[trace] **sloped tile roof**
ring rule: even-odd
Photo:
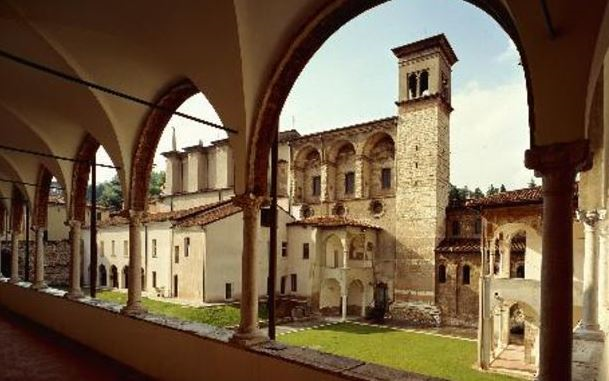
[[[534,187],[532,188],[527,188],[503,192],[489,196],[476,199],[470,199],[466,201],[466,207],[478,208],[493,207],[506,206],[541,203],[543,202],[543,197],[541,187]]]
[[[346,226],[377,229],[381,229],[380,227],[369,222],[364,220],[361,220],[343,216],[327,215],[322,215],[320,216],[314,216],[300,220],[289,223],[287,225],[293,225],[310,226],[334,228],[337,227],[348,227]]]
[[[442,240],[435,250],[436,252],[443,253],[480,253],[480,238],[446,238]]]
[[[234,205],[231,201],[199,212],[191,214],[185,217],[178,219],[174,222],[174,226],[181,227],[203,226],[217,221],[235,214],[241,212],[241,208]]]

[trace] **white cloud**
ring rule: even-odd
[[[524,187],[533,175],[532,171],[527,170],[523,164],[524,152],[529,146],[528,112],[525,85],[519,82],[493,87],[483,88],[476,82],[470,82],[464,88],[453,95],[453,105],[455,109],[451,117],[451,183],[460,186],[466,185],[472,189],[478,187],[485,191],[491,183],[496,185],[505,184],[508,189]]]
[[[520,62],[520,56],[516,46],[514,42],[508,37],[506,48],[495,58],[499,62],[511,62],[515,61]]]

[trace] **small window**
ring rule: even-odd
[[[353,172],[349,172],[345,173],[345,194],[350,195],[354,193],[355,187],[355,173]]]
[[[271,223],[271,217],[270,208],[261,208],[260,211],[260,225],[263,227],[270,227]]]
[[[292,292],[296,292],[297,290],[297,274],[291,274],[290,276],[291,286],[291,290]]]
[[[517,266],[516,271],[516,277],[519,278],[525,278],[525,268],[524,264],[521,264]]]
[[[445,283],[446,281],[446,266],[442,264],[438,266],[438,282],[441,283]]]
[[[418,85],[417,82],[417,77],[415,73],[412,73],[408,75],[408,99],[413,99],[417,97],[418,93],[417,89]]]
[[[157,287],[157,275],[156,271],[152,271],[152,287],[155,288]]]
[[[381,177],[382,189],[390,189],[391,187],[391,168],[382,168],[381,173]]]
[[[475,221],[475,225],[474,228],[475,234],[480,234],[481,232],[481,221],[482,220],[478,219]]]
[[[123,249],[124,257],[128,257],[129,255],[129,242],[128,240],[124,240],[123,245]]]
[[[152,253],[152,257],[155,258],[157,257],[157,241],[156,239],[152,239],[151,243],[152,249],[151,247]]]
[[[113,258],[116,254],[115,253],[115,242],[113,239],[111,242],[111,255]]]
[[[180,248],[177,244],[175,247],[174,245],[174,259],[175,263],[179,263],[179,258]]]
[[[101,212],[97,212],[96,215],[96,221],[100,221],[102,219],[102,215]]]
[[[187,237],[185,238],[184,239],[184,257],[188,257],[190,253],[190,239],[191,238]]]
[[[286,241],[282,242],[281,251],[281,256],[283,257],[287,257],[288,255],[288,242],[284,242]]]
[[[100,255],[103,257],[105,253],[104,250],[104,241],[100,241],[100,248],[99,246]]]
[[[282,276],[280,282],[280,292],[281,294],[285,294],[286,288],[287,277],[286,276]]]
[[[470,266],[468,265],[464,265],[462,271],[462,283],[465,285],[469,285],[470,283]]]
[[[309,243],[303,243],[303,259],[309,259]]]
[[[430,94],[429,89],[429,74],[427,70],[425,70],[421,72],[419,80],[420,90],[420,96],[425,96]]]
[[[231,300],[233,297],[232,287],[232,283],[225,283],[225,299],[227,300]]]
[[[321,192],[321,176],[315,176],[313,177],[312,178],[312,195],[315,196],[320,196]]]
[[[455,236],[459,236],[460,234],[460,222],[455,220],[453,221],[452,222],[452,235]]]

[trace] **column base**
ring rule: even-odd
[[[246,333],[236,332],[232,336],[229,341],[234,344],[241,346],[251,346],[267,342],[270,340],[263,332],[258,329],[254,330],[256,331]]]
[[[74,300],[76,300],[81,299],[85,297],[84,293],[80,290],[76,290],[74,291],[70,291],[63,296],[67,299]]]
[[[10,278],[9,281],[9,283],[14,284],[16,284],[22,281],[18,278]]]
[[[120,312],[125,315],[132,316],[136,316],[146,314],[148,311],[139,303],[135,303],[137,304],[129,304],[122,308]]]
[[[35,290],[42,290],[47,288],[49,286],[43,281],[41,282],[37,282],[32,285],[31,288]]]
[[[604,332],[600,330],[598,325],[594,327],[588,327],[578,326],[573,333],[573,339],[583,340],[590,341],[604,341],[605,336]]]

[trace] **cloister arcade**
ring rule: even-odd
[[[6,209],[10,211],[10,227],[13,252],[11,283],[0,282],[1,305],[158,378],[191,379],[196,376],[217,379],[308,379],[329,380],[364,377],[366,364],[355,364],[347,375],[343,367],[332,372],[300,359],[283,360],[276,351],[244,347],[266,340],[258,326],[256,263],[261,255],[255,247],[258,210],[266,194],[269,153],[282,107],[298,75],[322,44],[344,24],[385,1],[318,0],[257,2],[237,0],[217,2],[195,2],[182,7],[169,3],[129,2],[2,2],[0,44],[4,50],[38,61],[62,72],[134,94],[157,106],[152,108],[133,104],[93,89],[49,76],[3,57],[0,63],[0,131],[5,145],[59,156],[83,158],[80,164],[44,157],[1,151],[0,168],[2,178],[18,182],[39,182],[37,187],[0,185]],[[117,167],[125,199],[125,209],[134,233],[130,238],[130,253],[140,252],[140,238],[136,232],[147,206],[146,190],[156,143],[170,116],[183,101],[198,91],[204,92],[231,133],[228,138],[235,154],[235,200],[244,211],[241,321],[229,347],[227,337],[200,340],[168,327],[135,318],[141,313],[140,256],[129,256],[129,301],[121,316],[90,305],[35,291],[20,282],[15,249],[23,235],[22,216],[25,203],[32,207],[36,241],[43,237],[48,183],[54,176],[67,195],[72,240],[79,241],[90,155],[102,144]],[[578,206],[589,211],[606,207],[607,177],[602,171],[606,164],[609,76],[607,50],[609,46],[609,8],[604,0],[592,0],[583,4],[572,1],[469,0],[496,21],[514,41],[521,57],[527,83],[530,127],[530,148],[525,154],[525,164],[543,179],[543,227],[541,231],[539,380],[571,379],[573,320],[573,191],[576,173],[589,170],[585,201]],[[607,233],[590,228],[587,242],[591,250],[599,241],[600,285],[607,295]],[[348,170],[354,166],[354,198],[365,189],[362,166],[356,162],[361,152],[357,146],[341,151],[341,162]],[[71,298],[79,298],[79,244],[73,244]],[[38,251],[34,288],[44,288],[43,254]],[[326,153],[320,151],[320,198],[325,196],[323,167]],[[151,336],[167,344],[162,352],[149,343]],[[236,366],[226,367],[220,359],[237,358]],[[606,360],[600,380],[609,379]],[[115,345],[124,334],[130,338],[127,344]],[[596,274],[595,260],[585,273]],[[599,303],[604,312],[608,307],[606,298]],[[114,282],[119,274],[111,270]]]

